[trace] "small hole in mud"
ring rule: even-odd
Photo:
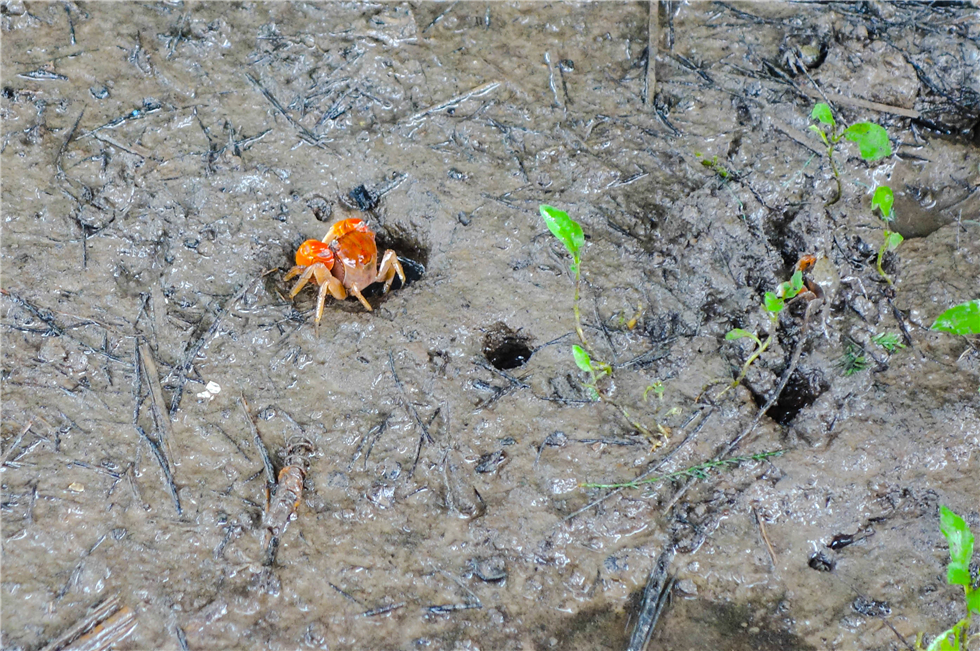
[[[406,230],[394,225],[379,227],[373,224],[371,226],[375,229],[379,263],[386,250],[391,249],[395,252],[402,266],[406,276],[405,286],[409,285],[418,280],[425,274],[429,255],[429,248],[417,238]],[[382,296],[383,285],[379,283],[368,287],[363,293],[367,297]],[[403,285],[400,279],[396,276],[392,285],[392,290],[400,289]]]
[[[529,359],[533,352],[529,345],[530,338],[515,331],[502,322],[498,322],[488,328],[484,339],[483,352],[486,358],[495,369],[504,370],[516,368],[524,365]]]
[[[330,202],[320,195],[316,194],[307,199],[307,205],[313,213],[316,219],[320,222],[332,222],[333,208]]]
[[[828,389],[829,385],[820,373],[803,374],[798,371],[791,376],[779,398],[768,412],[769,417],[782,425],[789,425],[800,411],[814,403],[818,397]]]

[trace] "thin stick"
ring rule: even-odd
[[[166,485],[174,503],[178,516],[182,516],[182,509],[177,490],[173,477],[166,458],[159,446],[152,440],[140,426],[136,425],[135,428],[140,437],[148,444],[163,472]]]
[[[913,119],[917,119],[921,116],[918,111],[852,97],[828,91],[823,91],[823,95],[819,90],[808,87],[802,87],[803,92],[815,99],[826,99],[834,103],[848,105],[869,110],[896,115]]]
[[[128,606],[124,606],[115,613],[98,624],[90,631],[86,633],[68,646],[63,648],[62,651],[107,651],[121,642],[134,632],[138,624],[135,614]]]
[[[243,414],[252,434],[256,446],[262,458],[267,481],[267,486],[270,491],[276,486],[276,478],[273,466],[266,447],[263,442],[252,418],[250,414],[247,402],[242,394],[240,397],[240,404],[242,408]]]
[[[826,150],[818,147],[802,132],[776,119],[770,118],[770,121],[773,127],[806,148],[819,155],[826,155]]]
[[[273,106],[293,127],[299,131],[302,139],[308,143],[321,148],[326,149],[317,136],[304,126],[296,121],[286,110],[278,100],[254,77],[248,73],[244,73],[247,80],[257,87],[263,95]]]
[[[492,91],[502,84],[500,81],[491,81],[474,88],[437,105],[432,106],[411,116],[407,120],[408,123],[413,123],[421,120],[430,115],[459,104],[468,99],[482,96]]]
[[[362,617],[371,617],[388,613],[406,606],[406,602],[400,602],[390,605],[384,606],[369,610],[361,614]]]
[[[171,464],[175,464],[176,460],[172,447],[173,434],[171,425],[170,416],[166,409],[161,385],[157,369],[151,353],[145,343],[138,343],[138,355],[141,362],[150,388],[151,406],[151,412],[158,430],[159,436],[165,448]]]
[[[31,420],[22,431],[0,456],[0,466],[5,465],[12,452],[19,446],[25,436],[31,428],[33,424]]]
[[[137,343],[134,347],[134,386],[133,395],[134,399],[133,424],[134,429],[149,446],[163,472],[166,485],[175,505],[178,515],[182,515],[182,509],[176,487],[174,482],[170,464],[157,442],[149,437],[145,431],[138,423],[140,410],[142,402],[142,386],[141,377],[145,370],[144,359],[141,353],[142,344]],[[147,505],[139,495],[135,480],[135,471],[133,471],[132,484],[139,500],[147,510]],[[153,376],[146,372],[147,378],[155,377],[155,366],[153,366]],[[159,420],[158,422],[158,436],[163,437],[162,430],[159,430]],[[156,414],[154,410],[154,416],[157,421]]]
[[[661,613],[669,597],[674,581],[667,573],[675,554],[674,545],[670,544],[663,550],[649,576],[645,588],[638,618],[632,633],[627,651],[642,651],[646,648]]]
[[[646,72],[644,87],[644,104],[651,105],[656,95],[656,81],[655,62],[657,50],[659,34],[659,0],[649,0],[648,37]]]
[[[775,553],[767,534],[762,517],[753,506],[752,511],[757,521],[761,536],[765,544],[769,554],[774,571],[777,567]]]
[[[410,476],[413,474],[420,458],[421,451],[422,447],[425,442],[432,444],[434,440],[425,424],[420,417],[417,411],[408,399],[404,386],[398,376],[395,367],[392,353],[390,349],[388,354],[390,367],[396,384],[401,393],[402,401],[406,409],[413,417],[419,427],[421,432]]]
[[[113,595],[94,606],[85,616],[61,636],[46,646],[40,651],[77,651],[81,649],[106,649],[125,638],[134,630],[137,623],[133,611],[126,606],[121,606],[118,595]],[[106,641],[100,646],[92,645],[92,641],[100,638]],[[106,636],[111,633],[111,639]]]

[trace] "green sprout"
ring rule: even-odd
[[[580,484],[580,487],[587,488],[610,489],[634,488],[680,478],[707,479],[712,471],[734,467],[750,461],[760,461],[783,454],[784,450],[776,450],[745,456],[741,456],[709,461],[679,471],[658,476],[621,483],[609,484],[587,483]]]
[[[581,345],[573,345],[573,357],[578,368],[589,374],[589,380],[585,383],[591,397],[614,406],[629,425],[656,444],[662,442],[647,428],[633,418],[625,407],[618,403],[601,389],[599,382],[602,378],[612,375],[613,367],[609,364],[598,359],[594,350],[586,339],[581,319],[580,305],[581,265],[580,250],[584,246],[585,238],[581,226],[569,217],[567,213],[548,205],[539,205],[540,214],[551,233],[561,242],[572,256],[570,270],[574,276],[574,286],[573,311],[575,323],[575,330]],[[667,436],[663,427],[658,427],[661,439],[665,440]]]
[[[831,108],[826,103],[817,103],[811,113],[811,117],[830,129],[826,131],[820,126],[812,125],[808,128],[819,136],[826,147],[828,156],[837,187],[836,196],[825,205],[831,206],[840,199],[842,192],[840,173],[834,160],[835,146],[843,139],[857,143],[862,158],[869,162],[890,156],[892,151],[887,132],[879,125],[867,122],[856,123],[842,130],[835,120]]]
[[[601,378],[612,374],[612,367],[606,363],[600,362],[593,362],[590,355],[585,349],[578,345],[573,345],[573,356],[576,364],[580,370],[589,373],[590,379],[586,385],[593,400],[601,400],[597,384]]]
[[[880,211],[884,225],[884,241],[878,252],[877,261],[877,269],[880,275],[891,285],[892,281],[882,268],[882,262],[885,253],[895,250],[904,240],[903,236],[898,233],[889,230],[890,222],[894,220],[893,206],[894,200],[894,194],[889,186],[879,186],[875,191],[871,203],[872,211],[876,208]]]
[[[852,342],[847,344],[843,355],[839,361],[839,364],[845,377],[848,377],[869,368],[870,364],[865,356],[863,348]]]
[[[886,130],[879,125],[868,122],[857,123],[843,129],[836,123],[829,105],[817,102],[811,113],[811,117],[829,129],[811,124],[810,129],[820,137],[825,146],[837,187],[835,197],[824,205],[828,207],[834,204],[842,197],[841,175],[834,159],[835,146],[843,139],[857,143],[862,159],[872,162],[892,155],[892,150]],[[874,193],[871,204],[872,211],[876,208],[880,211],[884,226],[884,241],[878,252],[876,268],[879,274],[889,285],[893,285],[891,278],[883,271],[882,262],[885,254],[896,249],[904,240],[903,236],[890,230],[890,224],[894,219],[893,207],[894,201],[894,192],[887,186],[879,186]]]
[[[958,335],[980,334],[980,299],[959,304],[948,309],[939,315],[930,329],[943,331]]]
[[[894,353],[896,349],[904,349],[905,345],[900,342],[900,338],[897,333],[885,332],[886,333],[881,333],[873,337],[872,340],[875,344],[884,349],[889,353]]]
[[[701,163],[705,167],[714,172],[722,179],[728,179],[731,173],[728,169],[718,162],[718,157],[716,156],[709,160],[700,152],[695,151],[695,156]]]
[[[894,218],[893,210],[894,198],[894,194],[890,187],[886,186],[879,186],[875,191],[872,198],[871,207],[873,211],[877,207],[881,213],[882,217],[885,222],[891,222]]]
[[[665,385],[659,380],[655,380],[652,384],[646,387],[643,394],[643,400],[646,401],[648,394],[652,392],[658,400],[663,401],[663,399],[666,389]]]
[[[705,168],[715,173],[721,179],[722,184],[738,205],[740,218],[745,221],[744,209],[744,205],[735,192],[728,183],[729,180],[737,179],[737,173],[730,170],[720,163],[719,163],[717,155],[708,160],[701,152],[695,151],[695,156]]]
[[[781,283],[774,292],[766,292],[763,301],[763,307],[770,320],[769,333],[766,340],[762,341],[756,334],[740,328],[736,328],[728,332],[725,337],[726,341],[732,341],[744,338],[750,338],[756,346],[753,352],[743,365],[741,372],[735,380],[718,395],[716,399],[720,398],[728,391],[737,387],[747,374],[752,364],[766,351],[773,341],[780,314],[785,308],[787,303],[802,293],[804,287],[802,271],[796,270],[789,281]]]
[[[950,560],[947,566],[947,584],[962,586],[965,594],[966,616],[935,638],[925,651],[965,651],[972,640],[980,639],[980,635],[968,635],[973,613],[980,614],[980,590],[974,583],[970,569],[970,565],[974,549],[974,536],[963,519],[945,506],[940,506],[940,529],[949,544]],[[916,648],[922,650],[922,633],[916,638]]]

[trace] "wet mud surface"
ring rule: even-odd
[[[625,649],[653,562],[672,546],[673,593],[652,635],[658,649],[901,649],[919,630],[935,634],[960,618],[960,593],[947,585],[937,506],[945,503],[979,530],[980,362],[976,342],[927,329],[946,307],[977,297],[980,280],[980,16],[975,6],[950,3],[784,4],[661,3],[653,93],[647,93],[648,4],[2,3],[2,509],[2,648],[41,649],[110,594],[135,611],[138,627],[118,648]],[[369,291],[370,314],[356,300],[328,301],[318,333],[313,327],[314,291],[290,299],[284,277],[298,245],[348,214],[360,215],[403,260],[410,282],[386,295]],[[592,402],[570,352],[575,341],[569,259],[537,215],[540,202],[566,209],[586,230],[581,308],[587,337],[616,370],[609,392],[637,418],[672,435],[656,450],[609,406]],[[730,329],[768,330],[759,303],[806,253],[820,257],[812,275],[826,296],[806,323],[802,304],[784,314],[774,342],[738,388],[716,397],[752,351],[747,341],[725,341]],[[873,165],[842,149],[843,197],[832,205],[832,171],[807,124],[820,87],[843,122],[873,121],[887,127],[897,156]],[[790,370],[776,405],[726,456],[785,450],[783,455],[714,473],[679,495],[683,480],[617,492],[579,487],[677,471],[714,458],[746,429]],[[292,462],[307,464],[302,498],[270,564],[264,446],[274,473]],[[874,269],[883,229],[868,207],[870,188],[883,181],[895,187],[898,228],[908,239],[884,260],[893,288]],[[906,347],[889,353],[871,341],[881,332],[897,333]],[[662,381],[662,399],[644,390]]]

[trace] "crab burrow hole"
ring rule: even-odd
[[[394,250],[404,270],[406,276],[405,287],[421,279],[426,272],[430,249],[420,237],[400,225],[389,223],[382,226],[372,219],[364,219],[375,232],[379,262],[386,249]],[[363,292],[366,297],[379,297],[385,299],[392,294],[382,295],[382,286],[379,282],[370,286]],[[396,275],[390,291],[395,291],[403,287],[401,280]]]
[[[524,365],[531,357],[533,350],[530,346],[530,337],[512,329],[503,322],[498,322],[486,328],[482,351],[489,363],[498,370],[507,370],[517,368]]]

